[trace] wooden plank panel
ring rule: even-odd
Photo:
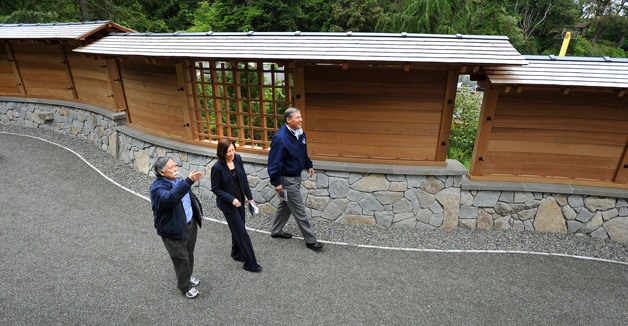
[[[573,155],[598,156],[619,158],[623,153],[623,147],[621,146],[590,144],[559,143],[551,142],[521,141],[499,140],[489,140],[488,151],[511,151],[516,148],[517,152],[534,153],[549,153]]]
[[[132,111],[133,119],[138,118],[142,119],[142,121],[151,121],[160,125],[166,126],[170,126],[171,128],[175,128],[179,127],[183,128],[184,122],[182,116],[171,113],[173,112],[165,113],[157,113],[149,109],[145,109],[137,107],[134,107]]]
[[[171,115],[183,117],[182,109],[179,105],[160,102],[155,101],[149,98],[141,96],[139,97],[135,97],[131,95],[127,97],[127,103],[129,107],[129,110],[133,111],[135,107],[146,110],[150,110],[156,114],[171,114]]]
[[[305,88],[307,93],[333,94],[358,95],[368,95],[377,94],[384,97],[394,97],[398,96],[407,97],[411,94],[415,97],[439,97],[444,96],[444,90],[443,85],[437,84],[426,85],[423,87],[416,87],[412,85],[397,83],[376,83],[344,82],[332,80],[324,81],[313,81],[307,80]]]
[[[372,94],[360,96],[359,100],[345,94],[323,94],[309,93],[307,100],[307,107],[331,107],[354,108],[361,108],[367,106],[372,109],[381,110],[409,110],[442,111],[442,97],[412,97],[411,94],[404,96],[398,96],[391,98]]]
[[[628,140],[628,136],[624,133],[616,133],[620,130],[605,132],[589,132],[583,131],[561,130],[531,129],[509,128],[493,128],[491,138],[495,140],[511,140],[534,141],[565,143],[580,143],[610,145],[620,145],[625,144]]]
[[[403,136],[403,141],[399,141],[399,135],[393,134],[383,134],[371,135],[354,132],[349,132],[335,133],[315,131],[308,131],[307,134],[308,141],[311,143],[342,144],[349,145],[369,145],[391,147],[409,147],[413,148],[417,147],[428,148],[436,148],[437,139],[436,135],[426,136],[407,135]]]
[[[397,159],[412,160],[433,160],[436,152],[436,148],[419,148],[397,147],[387,147],[367,145],[355,145],[331,144],[326,144],[312,143],[308,145],[308,151],[315,155],[330,153],[337,153],[337,156],[342,157],[367,158],[385,159],[386,160],[393,161]]]
[[[166,138],[171,138],[175,137],[180,138],[185,138],[185,131],[183,127],[176,128],[170,125],[165,125],[161,123],[155,121],[151,119],[146,119],[140,116],[134,116],[133,119],[134,122],[133,125],[140,126],[149,130],[153,131],[154,133],[158,133],[166,136]]]
[[[338,67],[310,67],[305,68],[305,85],[307,113],[306,120],[310,144],[308,148],[314,156],[356,160],[371,160],[391,162],[395,160],[412,161],[434,161],[442,117],[444,91],[443,87],[447,79],[447,70],[439,70],[403,71],[403,69],[372,69],[351,67],[345,70]]]
[[[72,67],[72,71],[74,78],[79,78],[96,80],[108,82],[108,77],[106,69],[102,68],[97,68],[93,69]]]
[[[409,135],[432,135],[437,136],[440,128],[439,124],[420,123],[412,122],[383,122],[375,125],[371,122],[357,121],[343,121],[331,120],[309,119],[308,126],[308,130],[328,132],[337,132],[341,135],[343,131],[349,130],[366,134],[386,134]]]
[[[428,84],[445,84],[447,80],[447,70],[436,70],[404,71],[401,69],[371,69],[351,67],[345,71],[340,67],[310,67],[305,68],[306,77],[308,81],[328,81],[332,75],[334,80],[345,82],[354,82],[358,81],[370,83],[384,83],[389,82],[406,84],[414,87],[421,86]]]
[[[72,99],[72,92],[66,88],[65,90],[59,89],[55,89],[47,87],[43,88],[36,88],[28,87],[28,94],[36,96],[49,97],[55,99]]]
[[[527,164],[540,164],[569,167],[587,167],[605,169],[614,169],[618,166],[619,158],[601,156],[579,155],[560,154],[550,153],[532,153],[509,151],[501,152],[487,152],[484,156],[484,161],[499,164],[510,164],[514,165]]]
[[[517,116],[551,117],[570,118],[593,119],[598,119],[602,118],[606,120],[624,120],[628,123],[628,107],[611,106],[591,105],[584,106],[580,103],[565,103],[561,104],[551,103],[538,103],[533,106],[528,102],[501,102],[498,106],[497,116],[504,115]]]
[[[514,92],[504,93],[500,94],[500,105],[508,106],[511,103],[515,103],[519,102],[528,103],[529,107],[534,107],[538,105],[559,105],[570,104],[576,107],[602,107],[606,106],[613,107],[628,107],[628,98],[623,98],[619,99],[615,96],[610,96],[608,92],[601,92],[597,89],[583,89],[576,92],[571,92],[567,95],[558,96],[557,92],[560,88],[555,86],[542,89],[531,89],[527,88],[521,93]]]
[[[626,121],[608,120],[597,120],[570,118],[544,117],[544,118],[523,116],[501,115],[494,118],[494,127],[515,128],[535,129],[562,130],[575,130],[580,131],[603,132],[611,130],[626,130]]]
[[[323,107],[315,107],[309,106],[308,119],[319,119],[336,120],[334,119],[346,120],[353,119],[353,120],[377,122],[399,122],[436,123],[440,123],[441,117],[441,111],[435,111],[402,110],[386,111],[374,109],[368,107],[364,108]]]
[[[596,169],[589,167],[571,167],[567,168],[563,166],[556,166],[541,164],[520,164],[516,165],[510,164],[501,164],[485,162],[483,166],[483,172],[488,175],[492,175],[496,174],[505,175],[509,174],[523,176],[561,177],[566,178],[581,178],[605,181],[612,181],[615,171],[614,169]]]

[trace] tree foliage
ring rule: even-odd
[[[222,32],[231,31],[343,31],[485,35],[504,35],[509,37],[512,44],[523,54],[557,54],[562,43],[562,36],[566,30],[580,33],[577,39],[573,39],[567,55],[602,55],[624,56],[628,50],[625,39],[628,32],[628,0],[364,0],[85,0],[22,0],[18,1],[1,1],[0,6],[0,23],[43,23],[91,20],[111,20],[141,32],[212,31]],[[578,23],[587,23],[584,29],[578,30],[574,27]]]

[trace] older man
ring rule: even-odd
[[[268,160],[268,173],[270,177],[270,181],[279,195],[282,199],[279,204],[271,228],[271,237],[287,239],[292,238],[292,234],[282,231],[290,215],[293,215],[309,249],[320,252],[324,245],[318,242],[305,212],[305,207],[300,193],[301,173],[304,169],[308,170],[310,177],[314,175],[313,164],[307,153],[306,136],[302,129],[302,117],[300,111],[295,108],[287,108],[284,115],[286,123],[273,135]]]
[[[187,298],[195,298],[199,293],[195,287],[200,283],[199,279],[193,276],[194,258],[194,252],[197,235],[197,226],[201,227],[202,217],[202,206],[191,190],[191,186],[202,178],[204,173],[192,170],[186,179],[180,178],[177,164],[169,157],[159,156],[153,167],[156,178],[150,188],[150,196],[154,219],[154,224],[158,235],[160,235],[173,263],[177,280],[177,286]]]

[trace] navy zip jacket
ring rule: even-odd
[[[306,135],[304,133],[297,139],[287,127],[285,124],[273,135],[268,160],[268,172],[271,184],[275,187],[282,184],[281,176],[292,176],[290,177],[300,176],[303,170],[312,168],[313,164],[307,153]]]
[[[187,237],[187,221],[182,201],[184,196],[189,192],[193,213],[193,217],[192,222],[197,223],[200,228],[202,221],[202,206],[197,198],[190,189],[194,182],[188,178],[183,181],[173,185],[171,181],[159,175],[150,188],[150,196],[154,219],[154,224],[158,235],[179,240]]]

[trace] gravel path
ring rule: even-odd
[[[319,240],[343,243],[358,246],[375,246],[424,250],[443,250],[518,251],[598,258],[628,263],[628,244],[570,234],[563,235],[526,232],[511,230],[460,230],[455,232],[432,231],[397,228],[388,229],[374,226],[348,225],[314,219],[313,224],[317,233]],[[11,133],[38,137],[71,149],[80,155],[103,173],[120,184],[145,196],[153,179],[147,175],[135,171],[128,165],[112,157],[107,153],[89,142],[75,139],[69,136],[43,130],[0,125],[0,132]],[[262,215],[247,219],[247,224],[250,228],[266,232],[269,228],[272,216]],[[201,198],[207,218],[223,220],[219,210],[215,209],[215,204],[212,198]],[[296,235],[299,231],[294,221],[290,220],[285,230]]]

